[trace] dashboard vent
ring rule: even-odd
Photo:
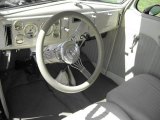
[[[6,46],[12,45],[12,29],[10,28],[12,28],[11,24],[7,24],[6,26],[5,24],[5,32],[6,44],[5,42]]]

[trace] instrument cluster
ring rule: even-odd
[[[21,20],[14,21],[13,24],[12,29],[13,33],[14,45],[35,45],[35,44],[39,31],[43,26],[46,21],[47,20],[43,20],[39,19],[40,20],[32,20],[31,22],[27,20],[25,21],[24,19],[23,21]],[[53,40],[51,39],[56,39],[60,38],[60,21],[57,22],[51,26],[47,33],[46,32],[46,36],[45,40],[48,42],[50,42]]]

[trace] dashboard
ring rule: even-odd
[[[80,3],[78,4],[74,2],[61,2],[63,1],[56,3],[51,3],[47,5],[32,6],[27,8],[16,9],[3,11],[0,13],[1,15],[0,26],[0,36],[1,34],[0,43],[0,49],[3,50],[12,49],[16,49],[33,48],[36,46],[36,42],[39,31],[47,20],[52,16],[57,13],[65,10],[65,11],[69,10],[70,11],[76,11],[81,13],[85,15],[95,24],[101,34],[116,28],[118,25],[119,20],[121,13],[122,12],[120,8],[110,6],[108,8],[106,4],[98,4]],[[46,45],[53,44],[57,44],[62,42],[68,39],[69,35],[73,34],[75,30],[79,25],[80,27],[79,34],[83,34],[85,32],[89,33],[92,37],[92,31],[87,25],[82,23],[81,20],[74,18],[69,18],[65,17],[67,18],[63,18],[52,25],[46,34],[45,39],[45,43]]]
[[[6,34],[9,28],[11,32],[8,32],[8,35],[6,35],[6,43],[4,44],[11,46],[9,47],[23,48],[27,48],[34,47],[36,43],[36,41],[39,31],[47,20],[49,20],[46,18],[31,18],[33,19],[21,20],[16,20],[14,21],[10,24],[6,24],[5,27]],[[61,23],[59,20],[56,24],[52,25],[46,34],[45,40],[46,44],[48,44],[52,43],[52,41],[56,43],[59,39],[60,41],[61,34],[60,25],[61,27]],[[9,39],[11,40],[9,43]]]

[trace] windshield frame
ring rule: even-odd
[[[0,8],[0,10],[6,10],[11,9],[22,8],[34,6],[46,4],[57,2],[63,1],[70,2],[72,2],[69,0],[46,0],[48,1],[43,1],[31,3],[28,3],[23,5],[19,5],[15,6],[17,5],[9,6],[8,6]],[[79,1],[76,0],[75,1],[76,2],[80,2],[80,1],[84,2],[82,1],[95,2],[102,3],[106,4],[104,3],[109,4],[117,4],[117,5],[125,3],[127,0],[121,0],[123,1],[118,3],[114,2],[106,2],[101,0],[97,1],[99,0],[95,1],[97,0],[77,0]],[[74,1],[74,0],[72,0],[73,3]]]

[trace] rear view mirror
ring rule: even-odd
[[[160,12],[160,5],[155,5],[150,7],[149,7],[145,9],[143,13],[148,14],[154,16],[158,15]]]

